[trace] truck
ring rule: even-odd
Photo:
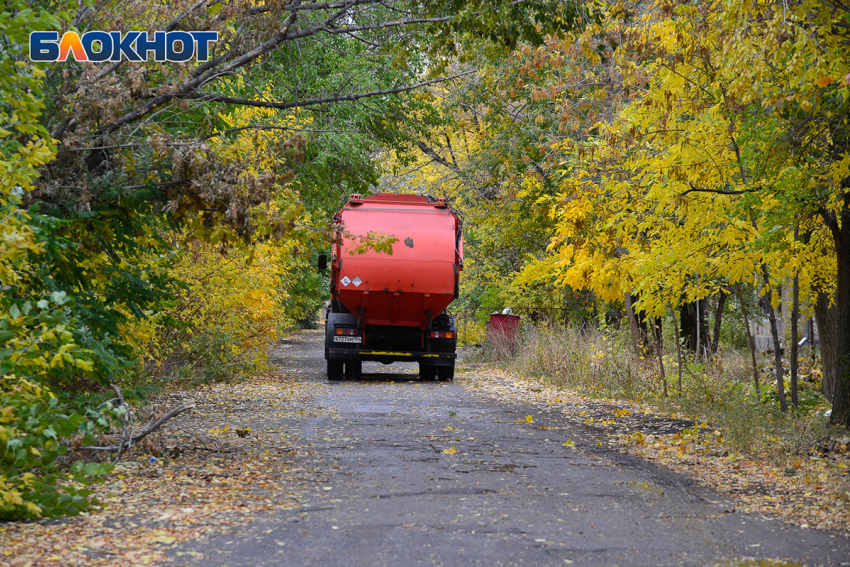
[[[334,217],[335,235],[332,243],[330,282],[331,299],[326,312],[325,353],[328,380],[357,379],[362,375],[362,361],[376,361],[386,364],[401,361],[418,362],[420,379],[447,381],[453,380],[456,357],[457,333],[454,317],[446,310],[459,293],[459,275],[463,268],[462,219],[443,198],[408,194],[381,193],[364,197],[355,193]],[[378,247],[363,246],[364,238],[371,233],[393,241],[391,255]],[[319,257],[319,268],[326,269],[328,256]]]

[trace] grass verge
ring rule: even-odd
[[[610,445],[693,476],[738,500],[746,510],[768,512],[800,524],[850,533],[850,433],[844,428],[829,427],[824,411],[829,405],[819,393],[819,371],[806,365],[801,368],[800,408],[782,413],[771,391],[775,384],[768,361],[760,368],[759,403],[755,398],[748,359],[737,351],[721,352],[710,362],[683,361],[680,391],[676,353],[663,353],[668,379],[666,397],[657,359],[647,360],[633,355],[626,336],[611,330],[563,331],[527,328],[518,342],[489,341],[471,361],[485,364],[487,368],[475,384],[505,399],[560,405],[563,411],[588,427],[606,432]]]

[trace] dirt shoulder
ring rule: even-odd
[[[177,392],[158,401],[167,408],[193,399],[198,407],[162,429],[149,447],[158,447],[154,456],[134,449],[118,464],[105,483],[92,487],[100,505],[74,518],[0,524],[0,562],[4,565],[142,565],[161,562],[172,545],[210,533],[229,533],[250,522],[262,511],[299,507],[299,495],[313,479],[313,471],[288,465],[292,456],[307,450],[280,425],[303,418],[306,409],[314,406],[315,390],[294,378],[295,371],[270,373],[239,384],[220,384],[189,392]]]
[[[775,463],[763,455],[750,455],[731,452],[722,443],[723,433],[709,424],[699,423],[679,415],[668,415],[646,405],[620,400],[587,397],[572,391],[556,388],[539,379],[481,364],[466,363],[465,384],[501,401],[522,403],[556,409],[573,422],[583,424],[589,434],[599,436],[597,444],[630,454],[685,474],[733,498],[741,511],[766,514],[805,528],[829,530],[846,536],[850,535],[850,453],[847,446],[834,442],[812,447],[789,463]]]

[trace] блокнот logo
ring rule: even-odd
[[[75,32],[65,32],[60,42],[58,31],[35,31],[30,33],[29,50],[32,62],[50,62],[65,61],[70,52],[77,62],[93,62],[120,61],[123,57],[129,61],[148,61],[148,52],[154,52],[154,61],[171,62],[187,62],[197,53],[197,61],[207,61],[209,57],[209,44],[218,40],[218,31],[178,31],[166,32],[162,31],[150,32],[130,31],[123,34],[119,32],[94,31],[84,32],[81,37]]]

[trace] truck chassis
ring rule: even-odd
[[[327,361],[327,375],[329,380],[359,379],[362,373],[362,361],[373,361],[389,364],[396,362],[418,362],[420,377],[424,380],[452,381],[454,374],[457,335],[453,317],[445,312],[436,317],[431,329],[415,330],[393,327],[368,326],[361,328],[356,325],[356,317],[337,304],[332,302],[326,317],[326,328],[325,357]],[[369,348],[370,343],[381,343],[381,348]],[[394,335],[394,340],[388,340],[386,335]]]

